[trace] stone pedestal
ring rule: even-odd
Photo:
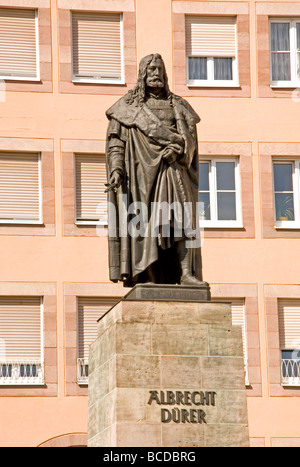
[[[135,299],[137,290],[133,291],[99,320],[98,339],[90,346],[89,371],[89,447],[184,447],[249,446],[241,328],[231,324],[231,304],[209,301],[167,300],[153,300],[151,294],[145,299]]]

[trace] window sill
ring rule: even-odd
[[[44,223],[41,221],[35,221],[17,220],[2,220],[1,218],[0,223],[0,225],[19,225],[24,226],[22,225],[29,226],[44,226]]]
[[[283,84],[270,84],[270,87],[273,89],[298,89],[300,87],[300,83],[296,84],[290,83],[292,84],[281,83]]]
[[[186,85],[190,88],[232,88],[241,89],[241,87],[239,83],[229,83],[222,81],[222,82],[215,83],[217,82],[204,83],[200,82],[196,83],[189,83],[189,81]]]
[[[274,228],[277,230],[300,230],[300,226],[299,224],[297,225],[274,225]]]
[[[292,383],[285,382],[281,382],[281,386],[287,388],[299,388],[300,386],[300,382],[296,383],[290,382]]]
[[[204,223],[205,222],[200,220],[200,228],[209,229],[242,229],[244,228],[243,224],[238,223],[234,224],[226,223],[210,223],[212,224]]]
[[[9,76],[0,76],[0,80],[5,81],[16,81],[29,82],[40,83],[41,81],[40,77],[27,77]]]
[[[75,84],[89,84],[108,85],[120,85],[124,86],[126,84],[124,80],[107,80],[89,79],[87,78],[83,79],[77,78],[73,78],[72,81]]]
[[[108,225],[108,223],[107,222],[87,221],[75,221],[75,225],[79,226],[96,227],[107,227]]]

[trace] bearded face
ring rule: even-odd
[[[147,67],[146,74],[146,86],[149,88],[164,88],[165,84],[165,80],[164,77],[165,73],[163,61],[159,58],[154,57]]]

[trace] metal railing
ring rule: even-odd
[[[88,359],[78,358],[77,361],[77,383],[81,385],[87,385],[88,383]]]
[[[0,385],[40,385],[44,384],[44,364],[40,361],[32,360],[28,360],[12,361],[6,360],[8,361],[0,361]]]
[[[292,359],[285,358],[281,359],[281,379],[282,385],[287,386],[300,386],[300,359]]]

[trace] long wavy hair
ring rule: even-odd
[[[162,58],[160,54],[151,54],[141,59],[139,69],[138,77],[136,86],[131,90],[128,93],[126,97],[126,101],[129,105],[134,103],[141,106],[145,102],[146,96],[146,88],[147,66],[151,63],[153,59],[159,59],[162,61],[163,65],[164,89],[165,94],[168,99],[172,100],[172,94],[169,88],[167,75],[164,63]]]

